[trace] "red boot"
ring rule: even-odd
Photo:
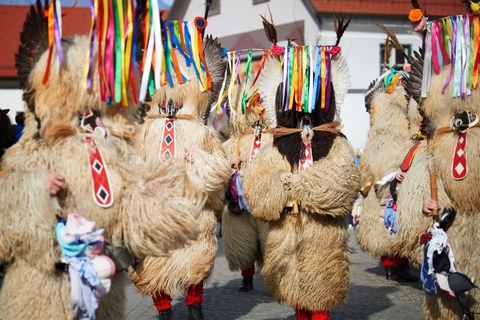
[[[255,273],[255,267],[253,264],[252,266],[246,269],[242,270],[241,274],[242,274],[243,279],[242,281],[242,285],[239,289],[239,291],[244,292],[248,292],[254,289],[253,286],[253,277]]]
[[[310,311],[303,309],[301,309],[295,308],[296,320],[311,320],[311,317],[312,315]]]
[[[311,320],[330,320],[330,314],[328,310],[326,311],[318,311],[312,312]]]
[[[156,306],[157,310],[159,313],[159,319],[162,320],[172,320],[173,318],[172,312],[171,308],[172,308],[171,302],[172,300],[170,296],[166,294],[159,293],[157,296],[153,297],[154,305]]]
[[[195,285],[189,286],[186,290],[186,305],[188,306],[189,312],[187,320],[204,320],[203,309],[202,311],[203,295],[203,282]]]

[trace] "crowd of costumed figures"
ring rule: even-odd
[[[421,49],[410,57],[392,32],[383,25],[378,25],[386,34],[384,63],[387,67],[392,47],[408,61],[402,70],[392,67],[372,82],[364,98],[371,126],[359,167],[355,161],[355,152],[341,130],[340,110],[350,86],[350,74],[339,43],[351,20],[334,16],[336,43],[301,45],[278,38],[272,16],[260,17],[272,48],[227,51],[216,38],[206,34],[209,1],[204,16],[185,21],[161,19],[157,0],[91,0],[90,34],[62,38],[62,13],[60,0],[42,5],[38,0],[26,16],[15,59],[25,107],[25,127],[21,140],[6,150],[1,160],[0,229],[0,261],[5,264],[5,276],[0,293],[0,319],[125,319],[125,282],[132,281],[140,294],[151,297],[161,320],[173,319],[172,297],[184,295],[189,320],[203,319],[203,287],[212,272],[217,250],[216,223],[221,220],[224,250],[230,270],[242,273],[242,292],[252,291],[255,272],[259,269],[273,298],[294,308],[297,320],[330,319],[330,310],[345,302],[349,284],[351,261],[347,216],[361,205],[361,218],[355,232],[359,246],[374,257],[380,257],[389,280],[418,281],[409,268],[409,262],[419,269],[424,290],[423,319],[472,319],[480,310],[480,295],[474,283],[479,270],[480,189],[475,186],[480,177],[480,134],[478,130],[478,67],[480,60],[480,31],[479,4],[467,1],[468,14],[429,20],[416,0],[408,16],[414,29],[423,39]],[[227,120],[225,126],[217,132],[210,123],[212,118]]]

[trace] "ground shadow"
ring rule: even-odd
[[[204,289],[204,300],[203,308],[205,319],[212,320],[232,320],[239,319],[249,314],[253,308],[263,304],[271,304],[273,300],[264,285],[261,277],[257,274],[254,279],[254,284],[255,290],[247,293],[237,291],[241,282],[240,278],[230,281],[226,283],[212,282],[209,287]],[[184,298],[180,298],[175,301],[172,308],[174,315],[174,320],[182,320],[187,318],[188,312]],[[282,319],[294,320],[293,310],[284,305],[285,311],[285,316],[276,317],[271,319]],[[268,314],[268,308],[264,312]]]
[[[394,286],[388,286],[378,287],[359,285],[350,285],[349,289],[347,302],[336,309],[331,311],[331,319],[354,320],[358,320],[369,319],[370,316],[387,309],[391,307],[393,303],[387,295],[396,292],[398,289]]]
[[[408,286],[415,289],[419,290],[423,290],[423,288],[420,281],[415,282],[411,283],[407,282],[400,282],[392,280],[386,280],[385,275],[385,269],[383,265],[379,262],[376,266],[371,268],[365,269],[365,272],[369,273],[374,274],[382,278],[382,280],[393,285]],[[416,276],[420,278],[420,272],[418,269],[414,268],[410,265],[410,267],[409,271],[411,274]]]

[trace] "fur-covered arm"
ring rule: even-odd
[[[227,160],[229,160],[230,161],[233,154],[234,154],[236,145],[237,138],[235,137],[230,137],[230,138],[223,142],[222,145],[223,148],[225,152]]]
[[[182,164],[178,165],[159,166],[154,170],[147,170],[145,175],[136,181],[128,184],[121,199],[122,207],[120,215],[121,222],[117,230],[115,230],[114,237],[117,241],[116,245],[123,245],[134,255],[139,258],[149,255],[154,256],[165,256],[171,250],[182,248],[198,237],[199,232],[196,221],[199,213],[204,205],[205,195],[197,191],[190,183]]]
[[[55,197],[51,197],[47,189],[47,170],[10,173],[0,178],[0,220],[0,260],[9,262],[13,258],[44,262],[45,268],[50,269],[54,268],[54,262],[58,260],[60,252],[53,249],[56,245],[54,233],[56,221],[55,214],[58,207]]]
[[[300,209],[312,214],[316,214],[336,216],[340,216],[345,215],[351,211],[359,189],[359,171],[355,163],[355,155],[352,148],[346,139],[337,136],[329,153],[326,157],[315,162],[313,166],[301,172],[295,173],[290,181],[287,185],[287,191],[290,197],[299,201]]]
[[[223,207],[224,193],[225,186],[229,179],[231,172],[229,159],[227,160],[225,152],[219,139],[208,129],[208,133],[204,140],[204,148],[193,147],[189,148],[194,158],[193,163],[187,163],[187,172],[189,177],[197,187],[208,195],[207,204],[214,210],[219,210]]]
[[[287,194],[284,185],[281,181],[281,175],[286,172],[285,163],[282,156],[275,147],[271,146],[262,149],[256,156],[254,161],[243,171],[241,176],[243,181],[243,190],[245,197],[254,216],[260,219],[268,221],[273,220],[278,220],[287,202]]]

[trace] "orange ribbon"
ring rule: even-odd
[[[52,59],[54,40],[54,2],[52,2],[49,7],[47,12],[45,13],[48,18],[48,33],[49,51],[46,69],[44,75],[44,77],[42,83],[44,86],[48,81],[50,71],[51,57]]]

